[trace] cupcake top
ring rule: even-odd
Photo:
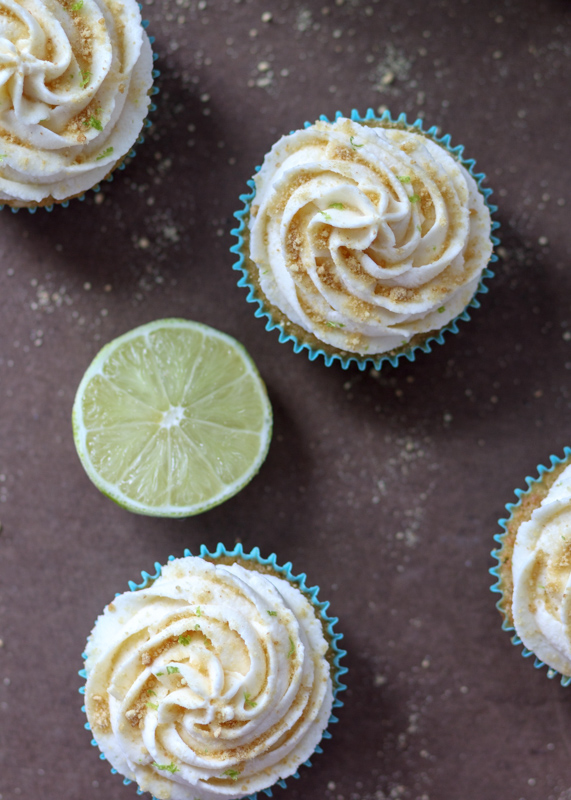
[[[329,721],[333,698],[327,642],[311,604],[295,586],[273,574],[246,569],[237,563],[216,565],[193,556],[171,561],[149,588],[123,594],[110,603],[96,622],[86,649],[86,710],[93,734],[106,759],[119,771],[161,800],[213,800],[239,798],[263,789],[291,774],[312,755]]]
[[[336,349],[366,355],[384,353],[405,346],[416,335],[440,329],[463,311],[473,297],[492,251],[490,213],[472,175],[445,148],[419,131],[386,126],[379,120],[364,124],[340,117],[333,123],[322,121],[282,138],[274,145],[254,179],[256,192],[250,211],[250,257],[259,267],[258,283],[266,298],[294,323]]]
[[[43,204],[67,199],[92,187],[105,177],[116,163],[126,155],[136,140],[147,114],[152,76],[152,55],[149,41],[142,27],[137,0],[0,0],[0,201],[15,205]]]
[[[538,658],[564,675],[571,676],[571,464],[563,470],[539,505],[533,511],[530,518],[519,526],[515,539],[512,558],[513,591],[511,605],[511,612],[515,629],[525,646],[534,652]]]

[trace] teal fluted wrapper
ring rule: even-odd
[[[238,285],[247,290],[247,301],[255,305],[255,316],[266,319],[266,330],[277,330],[280,342],[291,342],[295,353],[305,351],[311,361],[323,357],[325,364],[380,369],[386,363],[396,366],[402,358],[413,362],[418,351],[430,352],[434,344],[442,344],[447,333],[458,333],[458,322],[470,319],[469,310],[480,306],[477,296],[488,291],[484,281],[494,275],[487,264],[498,259],[491,249],[500,242],[493,233],[500,225],[488,217],[498,209],[488,201],[493,190],[482,185],[486,175],[475,171],[475,160],[464,158],[462,145],[452,146],[449,135],[439,136],[436,126],[425,131],[421,119],[409,124],[404,113],[394,119],[387,110],[379,117],[370,108],[363,117],[354,109],[347,121],[339,111],[332,123],[323,115],[316,124],[305,123],[305,131],[295,131],[275,144],[254,180],[248,181],[249,192],[240,196],[243,207],[234,214],[239,224],[231,231],[237,240],[230,250],[238,257],[233,267],[240,275]],[[467,252],[478,248],[467,240],[460,254],[448,246],[450,237],[473,225],[470,214],[464,209],[461,226],[456,224],[459,214],[447,214],[443,196],[458,202],[457,184],[460,171],[465,178],[463,191],[480,197],[481,217],[486,216],[488,233],[483,239],[485,260]],[[384,127],[390,148],[401,132],[418,145],[418,135],[423,137],[429,169],[419,168],[400,143],[396,158],[365,133],[360,144],[357,131]],[[318,139],[330,134],[332,141],[322,144],[328,155],[315,154],[314,143],[306,137],[313,135]],[[465,287],[457,285],[459,257],[470,276]],[[253,234],[263,205],[263,232]],[[383,175],[375,159],[380,152],[383,160]],[[464,168],[449,179],[456,163]],[[343,132],[339,126],[346,126],[345,147],[341,143]],[[295,150],[307,150],[306,162]],[[441,148],[452,158],[443,159]],[[407,167],[414,175],[400,173]]]
[[[89,638],[88,645],[83,657],[86,662],[86,667],[79,672],[80,676],[85,679],[87,684],[88,694],[86,701],[90,706],[90,714],[89,718],[91,722],[95,722],[96,726],[93,730],[93,734],[96,738],[93,738],[91,744],[96,747],[99,746],[102,751],[100,755],[101,759],[106,760],[105,751],[113,764],[115,753],[113,750],[114,743],[112,743],[110,752],[107,748],[110,746],[108,741],[102,746],[101,742],[103,737],[101,731],[106,729],[105,726],[110,724],[109,720],[113,719],[113,715],[118,713],[123,715],[118,717],[119,730],[123,730],[124,726],[128,731],[130,727],[128,723],[134,724],[138,721],[131,718],[136,714],[132,709],[136,707],[138,700],[134,699],[136,692],[143,692],[143,685],[139,686],[138,681],[143,680],[144,685],[148,685],[148,678],[152,678],[152,684],[158,692],[147,690],[147,694],[157,696],[157,701],[155,705],[158,707],[159,697],[164,690],[161,688],[164,681],[170,681],[171,674],[178,673],[182,674],[176,676],[176,680],[180,680],[181,684],[188,685],[184,679],[184,673],[185,669],[184,665],[185,661],[177,661],[178,666],[174,665],[167,665],[166,667],[161,664],[157,666],[160,653],[165,652],[165,647],[168,642],[168,654],[163,657],[168,659],[171,658],[172,648],[187,646],[190,642],[190,634],[186,633],[178,638],[178,646],[176,638],[178,634],[171,625],[189,625],[188,614],[173,610],[171,616],[168,616],[164,624],[165,628],[160,634],[167,637],[162,644],[155,644],[156,631],[153,635],[154,628],[145,616],[146,624],[151,632],[151,637],[150,644],[146,644],[150,653],[152,648],[158,649],[159,655],[157,656],[153,655],[152,664],[155,666],[147,668],[155,671],[146,678],[146,670],[142,678],[134,677],[129,673],[130,665],[134,657],[129,649],[128,658],[121,650],[117,649],[123,641],[118,633],[113,627],[115,624],[114,620],[118,616],[112,602],[106,609],[104,614],[99,617],[93,632]],[[326,652],[325,656],[320,656],[321,659],[325,658],[329,664],[329,668],[324,671],[324,667],[321,668],[323,676],[329,674],[330,678],[330,687],[325,694],[329,699],[328,703],[323,707],[328,714],[328,708],[335,710],[343,705],[338,695],[346,688],[341,679],[347,671],[340,663],[341,658],[345,655],[345,651],[342,650],[339,643],[342,638],[342,634],[335,632],[335,626],[338,621],[336,617],[332,617],[327,614],[329,603],[319,601],[318,596],[319,589],[317,586],[311,587],[307,586],[306,581],[306,575],[302,573],[298,575],[293,575],[291,562],[279,567],[274,553],[267,558],[263,558],[260,554],[259,548],[256,547],[248,553],[244,552],[241,544],[237,544],[233,549],[229,550],[225,548],[223,544],[219,544],[212,553],[205,545],[201,545],[199,556],[202,561],[187,562],[193,565],[191,569],[196,570],[198,567],[198,573],[187,574],[183,577],[179,577],[177,572],[174,579],[172,569],[169,573],[169,585],[172,591],[172,585],[177,583],[177,581],[192,581],[193,591],[204,591],[205,586],[215,587],[218,579],[211,566],[203,562],[208,562],[216,566],[227,566],[236,563],[240,565],[250,573],[261,573],[262,577],[265,573],[269,577],[278,578],[282,579],[300,592],[294,592],[291,588],[287,590],[283,596],[273,588],[276,584],[271,581],[262,581],[259,590],[255,591],[253,596],[258,598],[256,607],[257,613],[261,613],[260,610],[262,604],[264,606],[263,611],[262,625],[266,625],[263,621],[265,618],[265,609],[270,603],[272,593],[275,593],[276,598],[281,597],[280,603],[283,603],[289,592],[299,598],[299,593],[301,593],[305,599],[303,602],[300,597],[298,602],[302,603],[301,608],[313,608],[315,618],[311,618],[308,623],[303,623],[305,629],[306,624],[317,626],[317,630],[323,630],[319,635],[322,644],[322,652]],[[108,658],[112,658],[114,666],[112,672],[113,678],[112,683],[114,686],[117,679],[117,673],[119,676],[119,683],[125,682],[127,696],[126,704],[127,711],[123,714],[123,709],[119,712],[108,706],[106,713],[106,722],[102,723],[103,727],[100,727],[99,713],[98,709],[101,707],[97,704],[103,699],[99,694],[98,677],[100,668],[104,670],[108,669],[105,665]],[[211,647],[219,647],[216,643],[215,628],[207,629],[212,641],[208,639],[207,634],[202,631],[200,627],[200,622],[204,627],[209,621],[209,616],[216,623],[218,619],[216,615],[218,607],[226,609],[223,614],[228,614],[228,621],[224,616],[225,624],[230,624],[230,630],[241,630],[241,628],[232,629],[232,624],[239,625],[238,616],[233,623],[231,619],[233,612],[230,606],[220,606],[221,600],[213,596],[210,601],[211,607],[207,608],[209,600],[201,600],[202,606],[202,612],[200,606],[194,607],[195,600],[193,595],[192,600],[187,601],[192,605],[191,614],[198,615],[197,624],[193,629],[199,632],[194,636],[203,637],[204,641],[197,639],[199,644]],[[286,636],[284,640],[285,646],[283,650],[285,655],[285,648],[291,647],[288,657],[285,661],[286,665],[290,663],[288,660],[291,654],[296,652],[294,642],[292,638],[294,634],[290,632],[289,645],[287,641],[287,633],[291,631],[283,625],[287,625],[288,616],[292,612],[288,610],[295,607],[290,605],[292,598],[289,598],[281,611],[280,606],[276,606],[277,611],[267,610],[268,615],[276,617],[276,623],[271,622],[273,632],[272,639],[276,639],[276,637]],[[136,594],[131,598],[130,591],[125,594],[115,596],[121,598],[121,609],[119,612],[121,626],[121,631],[124,629],[129,631],[129,637],[132,632],[129,626],[132,625],[134,631],[137,625],[136,620],[141,618],[135,614],[140,614],[143,600],[138,601]],[[198,797],[208,796],[209,791],[216,793],[221,790],[217,783],[219,777],[215,773],[213,785],[210,778],[204,779],[199,783],[187,783],[182,780],[183,786],[179,791],[183,793],[175,796],[186,796],[185,792],[190,792],[194,800],[194,791]],[[295,749],[290,756],[279,756],[278,770],[286,773],[289,768],[288,761],[294,761],[298,766],[302,763],[307,766],[311,766],[311,761],[306,759],[305,755],[312,752],[317,753],[322,753],[320,745],[313,746],[317,740],[312,733],[311,740],[311,750],[304,749],[303,761],[294,757]],[[129,588],[131,592],[136,593],[141,590],[150,589],[153,585],[163,574],[164,567],[155,562],[155,571],[153,575],[143,571],[141,574],[143,580],[139,583],[129,582]],[[326,739],[332,738],[328,729],[329,725],[338,721],[334,713],[331,713],[328,721],[323,711],[319,711],[317,707],[310,713],[311,703],[307,708],[308,710],[303,712],[302,718],[305,718],[305,713],[310,714],[309,720],[315,719],[316,723],[319,719],[321,714],[322,724],[320,739]],[[176,788],[175,782],[177,777],[175,773],[180,772],[184,780],[185,761],[180,760],[177,767],[174,759],[170,763],[160,764],[153,762],[152,766],[159,770],[165,770],[172,774],[172,784],[170,776],[160,773],[161,778],[166,777],[170,786]],[[280,777],[278,780],[274,780],[270,785],[262,788],[258,785],[252,786],[256,789],[250,794],[243,795],[249,800],[253,800],[261,795],[272,796],[272,786],[278,785],[285,788],[286,784],[285,779]],[[166,710],[167,698],[169,703],[177,702],[182,705],[182,709],[191,707],[185,705],[186,700],[179,698],[180,690],[173,686],[170,687],[167,695],[161,701]],[[236,779],[241,774],[239,765],[234,770],[229,769],[222,773],[224,775],[229,775],[231,780],[225,779],[228,784],[230,781],[230,788],[226,787],[226,793],[232,797],[236,797],[236,790],[232,790],[231,781]],[[252,696],[244,691],[244,695],[245,711],[250,706],[254,709],[258,702],[253,702],[250,698],[255,697],[258,701],[259,697],[255,692]],[[217,759],[231,758],[233,753],[231,743],[227,752],[222,748],[216,755]],[[168,562],[173,562],[173,569],[183,571],[183,562],[179,559],[169,556]],[[253,666],[254,662],[250,662],[246,676],[241,675],[242,681],[250,680],[249,675],[255,670]],[[214,573],[214,583],[207,584],[200,583],[205,575],[211,575]],[[269,765],[266,767],[262,766],[257,768],[262,770],[261,775],[269,774],[276,768]],[[160,603],[165,603],[163,596],[170,597],[163,584],[161,585],[160,596]],[[285,778],[299,778],[298,769],[291,769],[290,774],[285,774]],[[269,651],[265,658],[266,666],[268,670],[272,658],[277,657]],[[153,795],[154,800],[162,800],[160,788],[154,788]],[[176,586],[175,589],[180,592],[181,603],[186,597],[185,591],[184,587]],[[257,771],[253,773],[253,778],[244,770],[244,780],[252,779],[259,780]],[[226,683],[234,673],[227,673],[224,669],[224,691],[227,692]],[[130,777],[125,777],[123,782],[127,785],[133,782],[134,773],[131,770]],[[248,652],[255,652],[256,642],[247,642]],[[193,644],[193,650],[184,651],[185,657],[191,659],[195,658]],[[163,739],[157,739],[157,743],[173,735],[167,730],[160,735]],[[132,751],[129,751],[129,757],[132,763],[139,763],[143,764],[143,761],[137,761]],[[280,734],[279,744],[275,747],[278,752],[284,745],[283,740],[283,734]],[[142,786],[138,786],[137,793],[141,794],[145,791],[152,791],[148,787]],[[147,727],[149,720],[148,716],[144,716],[145,729],[141,735],[146,735]],[[309,635],[307,642],[313,642],[313,634],[309,634],[306,630],[303,636]],[[133,616],[125,610],[130,603],[133,607]],[[276,647],[276,653],[280,652],[279,641],[274,641],[272,645]],[[299,624],[301,625],[300,621],[303,617],[303,612],[301,618],[297,610],[293,619],[297,618]],[[116,659],[124,659],[124,666],[122,660],[120,668],[116,667]],[[184,558],[192,556],[190,550],[184,550]],[[146,656],[136,656],[141,660],[143,664],[147,664]],[[119,769],[119,774],[130,774],[128,769]],[[259,578],[253,578],[252,588],[259,583]],[[267,708],[264,712],[264,707],[263,702],[260,706],[260,713],[268,713]],[[86,687],[82,686],[79,690],[81,694],[86,694]],[[92,730],[90,722],[86,722],[85,726],[87,730]],[[104,652],[101,652],[100,643],[105,642]],[[267,588],[270,593],[267,597],[262,594]],[[236,697],[241,696],[241,690],[236,689]],[[278,582],[281,587],[280,592],[284,593],[284,585]],[[109,655],[106,649],[108,642],[113,642],[113,645],[109,644]],[[116,728],[117,719],[113,721],[113,730],[117,729]],[[128,748],[132,746],[129,742],[128,734],[126,740]],[[197,757],[200,759],[201,750],[196,750]],[[113,767],[110,772],[117,774],[118,770]],[[147,607],[145,604],[143,613],[148,614]],[[158,669],[162,670],[158,675],[161,676],[159,680],[156,670]],[[145,781],[140,781],[140,774],[136,776],[142,785]],[[260,742],[264,739],[263,729],[260,735],[262,738]],[[224,765],[221,760],[222,765],[216,771],[223,769]],[[317,657],[317,651],[313,650],[314,657]],[[153,602],[157,602],[157,597],[153,596]],[[243,744],[242,749],[247,748],[249,745]],[[259,757],[263,760],[265,756],[263,753]],[[245,629],[243,635],[247,637],[248,635]],[[157,758],[157,754],[153,754],[151,758]],[[136,713],[148,714],[153,712],[143,712]],[[122,719],[124,715],[127,718],[128,722]],[[230,653],[234,653],[234,650],[224,652]],[[303,702],[310,703],[309,698]],[[320,735],[317,729],[315,736]],[[260,606],[259,598],[263,598]],[[112,686],[108,690],[111,695]],[[150,697],[151,705],[154,698]],[[111,627],[109,627],[109,621],[111,618]],[[306,663],[305,661],[300,661],[299,664]],[[130,677],[124,677],[128,672]],[[116,766],[122,766],[115,761]],[[308,655],[313,652],[310,648]],[[308,687],[305,687],[303,691],[307,691]],[[83,705],[83,712],[87,708]],[[173,752],[177,752],[174,744],[174,748]],[[296,704],[290,707],[293,710]],[[186,567],[187,572],[191,567]],[[115,692],[112,697],[117,697]],[[247,759],[243,764],[248,764]],[[149,597],[146,594],[142,598]],[[219,623],[222,624],[222,616]],[[295,663],[295,655],[294,659],[291,663]],[[276,663],[274,670],[278,668]],[[316,672],[316,676],[322,673]],[[295,736],[298,734],[294,734],[294,740],[296,742]],[[219,741],[223,742],[226,740],[220,739]],[[209,762],[213,759],[209,756]],[[167,677],[165,677],[165,670],[166,669]],[[269,753],[274,751],[270,748]],[[206,707],[206,714],[208,711],[208,707]],[[308,656],[304,655],[303,660]],[[295,725],[292,731],[296,730]],[[217,591],[214,587],[212,591]],[[133,692],[133,697],[129,694]],[[292,695],[292,699],[297,696]],[[208,753],[208,749],[203,752]],[[201,782],[206,779],[206,783]],[[169,788],[166,792],[171,792]],[[144,631],[148,630],[145,626]],[[115,635],[116,643],[113,638]],[[234,656],[227,655],[229,658]],[[151,662],[150,657],[147,661]],[[275,676],[274,680],[279,679]],[[99,626],[99,632],[96,631]],[[208,746],[212,748],[213,744]],[[321,685],[316,683],[315,686]],[[288,703],[292,702],[291,698]],[[252,714],[258,713],[253,711]],[[274,607],[270,605],[270,609]],[[135,634],[135,636],[143,634]],[[296,670],[300,668],[296,666]],[[160,679],[161,683],[157,683]],[[289,708],[288,704],[285,708]],[[153,749],[149,752],[153,753]],[[190,761],[186,763],[194,763]],[[214,752],[212,756],[214,759]],[[223,794],[224,790],[220,793]]]
[[[539,658],[534,651],[525,645],[522,637],[528,641],[527,636],[515,625],[512,604],[514,585],[512,565],[514,546],[519,529],[525,523],[529,522],[534,511],[538,510],[551,490],[556,491],[561,484],[557,482],[562,473],[571,463],[571,447],[564,447],[563,456],[550,456],[550,466],[538,465],[537,470],[537,477],[526,476],[527,489],[515,489],[516,503],[506,503],[507,516],[499,520],[500,532],[495,534],[494,539],[498,546],[490,553],[497,563],[489,571],[495,580],[490,588],[493,593],[499,595],[496,606],[502,617],[502,629],[511,634],[511,643],[520,648],[523,658],[533,658],[534,668],[539,669],[547,667],[547,678],[560,677],[562,686],[568,686],[571,682],[571,675],[564,674],[546,659]],[[535,582],[541,593],[551,591],[545,578],[536,576]],[[549,506],[537,524],[544,525],[543,531],[551,523]],[[560,533],[556,533],[556,547],[566,548],[566,537]],[[571,503],[557,504],[556,513],[571,507]],[[529,576],[533,583],[533,570]]]

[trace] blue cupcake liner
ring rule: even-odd
[[[150,114],[157,110],[155,103],[151,102],[149,105],[147,117],[144,119],[142,129],[137,138],[133,146],[121,160],[118,166],[114,166],[109,174],[104,178],[104,182],[112,182],[114,179],[114,170],[124,170],[128,162],[134,158],[137,154],[135,147],[141,144],[145,141],[145,136],[143,132],[151,126]],[[86,198],[86,193],[90,191],[97,193],[101,190],[101,184],[99,183],[81,194],[63,201],[48,205],[37,205],[33,207],[22,206],[16,207],[0,203],[0,211],[5,208],[9,208],[11,212],[15,214],[22,210],[26,210],[31,214],[35,214],[38,209],[43,209],[48,212],[52,212],[55,206],[67,208],[71,200],[76,200],[83,202]],[[161,92],[159,88],[153,85],[150,90],[149,96],[154,96]],[[161,72],[157,69],[153,69],[152,74],[153,79],[159,78]],[[142,20],[142,27],[146,30],[150,24],[148,20]],[[159,55],[153,51],[152,57],[154,63],[159,59]],[[155,42],[155,36],[147,36],[151,45]],[[142,4],[138,3],[140,10],[144,10]]]
[[[514,493],[518,499],[516,503],[507,503],[505,507],[509,516],[498,521],[502,531],[494,535],[494,539],[500,546],[491,551],[491,555],[498,563],[488,570],[497,581],[489,588],[492,592],[501,595],[495,606],[503,617],[502,629],[508,632],[513,632],[511,639],[512,644],[516,646],[522,645],[522,655],[525,659],[534,656],[534,667],[538,669],[547,667],[547,676],[550,680],[560,675],[561,686],[568,686],[571,682],[571,676],[564,675],[535,656],[534,652],[527,648],[515,631],[515,627],[510,620],[503,605],[504,599],[501,576],[502,555],[505,539],[508,534],[508,526],[515,511],[521,507],[523,498],[531,492],[537,485],[541,483],[545,475],[551,473],[561,465],[571,463],[571,447],[565,447],[563,458],[551,454],[550,458],[551,466],[538,465],[537,469],[538,477],[529,476],[525,478],[527,489],[516,489]]]
[[[245,553],[241,543],[236,544],[233,550],[228,550],[220,542],[212,553],[204,544],[200,546],[199,557],[214,560],[223,557],[232,557],[247,561],[253,561],[264,566],[268,566],[282,578],[294,585],[308,598],[317,611],[317,616],[321,619],[328,642],[334,654],[332,661],[333,709],[341,708],[344,704],[337,695],[347,688],[340,678],[347,673],[348,669],[340,664],[341,659],[347,652],[338,645],[344,635],[333,630],[339,618],[329,616],[327,612],[329,601],[321,602],[318,599],[319,586],[308,587],[306,583],[306,574],[293,575],[291,561],[280,567],[273,552],[268,558],[263,558],[258,547],[254,547],[249,553]],[[154,565],[155,570],[154,575],[142,570],[141,575],[143,579],[139,584],[131,580],[128,584],[131,592],[149,587],[162,573],[162,565],[156,561]],[[273,797],[272,786],[268,788],[244,797],[240,800],[256,800],[261,793],[268,797]],[[277,785],[285,789],[287,784],[285,779],[281,779],[271,786]],[[322,739],[331,739],[332,735],[327,728],[323,731]],[[332,713],[327,724],[334,724],[340,720]],[[81,669],[78,673],[81,678],[87,680],[86,669]],[[313,752],[318,755],[324,751],[318,744]],[[184,549],[183,557],[188,557],[193,555],[189,549]],[[301,766],[312,767],[311,760],[307,759]],[[289,778],[300,779],[297,769]],[[85,686],[81,686],[78,691],[81,695],[85,695]],[[123,784],[128,785],[134,782],[124,777]],[[83,727],[87,730],[91,730],[90,723],[86,722]],[[90,745],[97,747],[97,741],[93,738]],[[137,795],[144,794],[143,790],[137,787]],[[106,758],[101,752],[98,757],[105,762]],[[115,768],[111,768],[111,774],[119,774]],[[169,555],[168,561],[175,560],[175,556]],[[87,708],[83,704],[81,709],[84,714]],[[84,651],[82,658],[86,661],[87,655]],[[152,800],[158,800],[153,795]]]
[[[484,280],[494,277],[494,272],[487,267],[483,271],[481,279],[472,299],[464,311],[421,343],[401,351],[370,356],[342,352],[332,353],[301,340],[285,330],[283,323],[274,320],[270,309],[266,308],[264,298],[256,296],[256,288],[250,280],[243,250],[244,242],[243,233],[246,227],[251,204],[255,196],[255,184],[253,180],[247,180],[250,192],[239,196],[245,207],[233,213],[239,225],[230,231],[238,240],[229,250],[239,258],[233,265],[233,269],[241,273],[237,286],[248,289],[247,301],[256,305],[254,316],[266,318],[265,330],[278,330],[280,343],[291,341],[296,354],[306,349],[310,362],[322,356],[327,367],[338,361],[345,370],[353,363],[362,371],[368,365],[378,370],[387,362],[396,367],[402,358],[414,362],[417,351],[431,352],[433,344],[443,344],[445,333],[458,334],[458,322],[470,320],[468,308],[480,308],[480,303],[476,296],[489,292]],[[420,118],[409,124],[405,113],[401,113],[395,120],[387,109],[379,118],[370,107],[363,118],[354,108],[349,117],[356,122],[378,121],[405,126],[409,130],[422,133],[441,145],[463,165],[475,180],[491,215],[497,211],[497,206],[490,203],[489,198],[493,190],[482,185],[487,175],[473,171],[477,162],[463,157],[463,144],[452,147],[450,135],[439,136],[436,125],[425,131]],[[496,248],[501,242],[493,233],[490,238]],[[499,222],[492,220],[491,230],[496,231],[500,226]],[[489,263],[498,261],[497,255],[492,253]],[[319,119],[325,122],[330,122],[327,116],[321,115]],[[335,120],[344,115],[337,110]],[[304,122],[304,128],[311,127],[312,123]],[[256,166],[256,173],[262,167]]]

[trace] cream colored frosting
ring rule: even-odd
[[[571,675],[571,466],[567,466],[560,475],[539,506],[533,512],[529,520],[521,524],[517,532],[512,559],[513,590],[512,605],[512,614],[516,631],[525,646],[534,652],[538,658],[564,675]]]
[[[142,28],[140,12],[135,0],[0,0],[0,201],[16,205],[38,204],[51,199],[61,201],[91,188],[106,176],[117,162],[127,154],[139,135],[149,107],[149,92],[152,82],[152,54],[148,38]]]
[[[332,347],[362,354],[383,353],[407,344],[414,335],[439,329],[463,311],[473,296],[492,251],[490,214],[474,178],[447,150],[422,134],[396,128],[373,127],[341,118],[332,123],[320,122],[284,137],[275,144],[254,179],[256,191],[250,214],[250,256],[259,268],[259,284],[267,299],[289,319]]]
[[[312,605],[296,587],[273,574],[263,574],[234,564],[227,566],[189,557],[171,561],[150,588],[119,595],[98,619],[87,645],[86,709],[93,734],[105,757],[118,771],[161,800],[230,800],[261,790],[292,774],[312,755],[328,722],[332,706],[332,684],[329,664],[325,657],[328,646]]]

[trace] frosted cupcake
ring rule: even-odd
[[[499,520],[504,531],[495,537],[501,546],[492,553],[499,563],[491,571],[499,580],[491,589],[502,594],[497,605],[504,618],[503,629],[516,632],[512,638],[513,644],[523,644],[525,656],[536,655],[535,667],[547,666],[549,678],[560,672],[564,686],[571,680],[571,449],[565,447],[564,459],[551,456],[551,468],[539,466],[539,478],[526,478],[529,488],[525,491],[515,491],[519,502],[505,506],[510,513],[509,519]]]
[[[38,0],[0,0],[0,197],[0,205],[34,208],[65,202],[95,186],[120,164],[138,139],[149,109],[153,72],[153,57],[149,40],[145,32],[136,0],[63,0],[49,4]]]
[[[326,604],[316,603],[317,590],[305,588],[304,575],[294,579],[288,567],[277,567],[274,556],[261,560],[257,548],[245,556],[239,546],[229,554],[220,544],[214,555],[202,548],[203,559],[189,556],[172,560],[134,591],[117,596],[98,619],[88,641],[85,666],[85,706],[94,740],[114,769],[160,800],[231,800],[262,791],[292,775],[316,750],[327,729],[340,687],[338,636],[332,632],[333,621],[325,615]]]
[[[249,299],[259,304],[257,315],[268,317],[267,329],[278,327],[281,340],[293,340],[295,350],[308,349],[311,359],[322,354],[328,364],[336,358],[344,367],[354,360],[363,368],[368,361],[378,367],[386,358],[396,363],[400,354],[412,359],[415,348],[430,349],[430,340],[442,341],[442,332],[455,329],[455,322],[474,301],[492,255],[492,221],[486,199],[490,192],[481,188],[482,175],[473,175],[473,163],[462,158],[462,147],[450,149],[448,137],[437,138],[435,129],[423,132],[420,121],[408,126],[403,114],[395,123],[388,113],[377,119],[371,111],[363,119],[354,111],[350,120],[339,115],[332,124],[326,118],[281,138],[267,155],[252,184],[253,194],[243,197],[246,209],[236,214],[240,222],[234,251],[241,257],[234,267],[244,273],[240,284],[250,288]]]

